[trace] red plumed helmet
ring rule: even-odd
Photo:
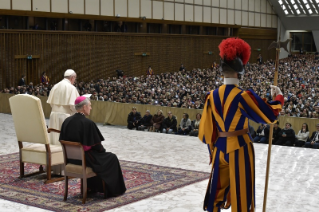
[[[229,38],[222,41],[219,46],[220,54],[219,54],[223,61],[227,63],[233,60],[237,57],[239,57],[242,61],[243,65],[245,65],[249,60],[251,53],[251,49],[250,45],[243,40],[239,38]]]

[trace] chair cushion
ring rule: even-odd
[[[32,144],[21,149],[22,158],[22,162],[41,164],[45,165],[47,162],[47,155],[46,151],[45,146],[44,144]],[[62,164],[64,163],[64,159],[62,149],[63,148],[59,145],[50,145],[51,155],[51,166],[55,165]]]
[[[46,152],[46,149],[44,144],[32,144],[28,146],[22,148],[22,150],[28,151],[41,152]],[[50,147],[51,153],[60,152],[62,152],[62,146],[60,145],[50,145]]]
[[[68,172],[71,173],[78,174],[82,174],[82,165],[79,165],[71,164],[70,163],[66,165],[65,168],[65,172],[68,173]],[[91,169],[93,168],[87,167],[86,168],[86,173],[87,175],[92,174],[95,172]]]

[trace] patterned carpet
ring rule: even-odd
[[[0,198],[53,211],[102,211],[107,210],[121,206],[147,198],[188,185],[197,182],[208,179],[210,173],[199,172],[140,163],[125,161],[120,161],[127,189],[124,195],[115,198],[103,199],[102,194],[97,193],[93,194],[88,193],[86,205],[82,205],[82,197],[80,193],[80,179],[75,179],[69,180],[68,199],[65,203],[63,200],[64,188],[64,181],[48,184],[43,183],[46,177],[45,174],[19,179],[19,153],[4,155],[0,156]],[[25,175],[38,170],[38,165],[25,164]]]

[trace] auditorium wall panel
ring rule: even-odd
[[[210,23],[211,23],[211,8],[209,7],[203,7],[203,22]]]
[[[240,11],[235,11],[235,24],[240,25],[241,25],[242,21],[242,12]]]
[[[11,1],[9,0],[0,0],[0,9],[11,9]]]
[[[31,10],[31,0],[12,0],[12,9],[15,10]]]
[[[150,64],[156,73],[160,73],[177,70],[182,62],[188,70],[194,68],[209,68],[213,62],[219,62],[218,49],[218,45],[225,36],[150,34],[108,33],[79,32],[45,31],[27,31],[7,30],[5,31],[0,31],[0,45],[3,49],[0,53],[0,89],[10,86],[16,86],[18,81],[22,74],[27,74],[27,82],[39,83],[41,72],[46,71],[52,83],[55,83],[62,79],[64,71],[69,68],[73,68],[78,73],[78,80],[82,81],[86,81],[116,76],[115,69],[122,69],[127,76],[134,76],[145,74],[147,68]],[[255,62],[259,52],[263,55],[264,60],[275,58],[275,50],[269,52],[267,48],[272,41],[276,39],[276,30],[241,28],[238,33],[238,36],[246,40],[252,47],[252,51],[251,62]],[[142,52],[151,54],[149,56],[133,55],[136,53],[144,53]],[[26,55],[34,55],[31,60],[26,58]],[[209,50],[213,52],[213,55],[208,54]],[[262,49],[258,52],[253,49]]]
[[[222,0],[219,2],[219,6],[222,8],[227,8],[227,1],[226,0]]]
[[[274,11],[267,0],[0,0],[0,14],[17,16],[16,15],[33,17],[54,18],[83,19],[110,21],[110,19],[119,21],[132,22],[140,21],[139,17],[145,16],[148,21],[169,24],[168,21],[175,21],[177,25],[179,21],[192,22],[196,24],[203,23],[208,23],[208,19],[213,23],[219,24],[232,23],[232,19],[227,21],[229,11],[251,12],[261,14],[275,15]],[[207,15],[203,15],[205,7],[209,8],[212,16],[211,20],[206,9]],[[239,24],[243,26],[253,26],[247,21]],[[273,28],[276,24],[270,24],[265,27]],[[226,10],[226,19],[219,16],[224,16],[223,11]],[[214,19],[213,15],[215,12],[218,14]]]
[[[225,9],[220,9],[220,17],[219,22],[222,24],[227,24],[227,10]]]
[[[272,22],[271,27],[273,28],[277,28],[278,20],[277,16],[276,15],[272,15]]]
[[[261,0],[261,11],[262,13],[266,13],[267,11],[267,0]]]
[[[272,13],[273,11],[269,2],[268,0],[266,4],[267,6],[267,13]]]
[[[178,21],[184,21],[184,4],[181,4],[175,3],[175,20]]]
[[[163,2],[152,1],[154,2],[152,2],[153,6],[152,5],[153,9],[152,7],[153,11],[153,19],[160,19],[164,18],[163,13],[163,8],[164,10],[163,6],[164,8]]]
[[[185,5],[185,21],[190,21],[191,23],[194,19],[194,6],[192,5]]]
[[[89,1],[85,1],[85,14],[94,15],[99,15],[100,13],[100,0],[91,0]]]
[[[84,14],[84,0],[69,0],[69,10],[70,14],[72,12],[74,14]]]
[[[271,27],[272,23],[272,15],[268,15],[267,13],[267,22],[266,23],[267,27]]]
[[[249,7],[248,0],[242,0],[242,10],[247,11],[249,10]]]
[[[68,10],[68,0],[51,0],[52,8],[52,12],[61,13],[66,13],[70,12]]]
[[[219,18],[220,20],[219,15],[219,8],[212,8],[212,23],[219,23]]]
[[[150,0],[141,0],[141,17],[145,16],[147,18],[152,18],[152,1]],[[125,1],[127,0],[122,0]]]
[[[50,0],[33,0],[33,6],[32,4],[33,11],[39,11],[46,12],[50,12]]]
[[[249,0],[248,5],[248,6],[249,11],[254,11],[255,9],[255,3],[254,5],[255,1],[254,3],[255,0]]]
[[[242,0],[235,0],[235,8],[237,9],[241,9],[242,7]]]
[[[174,20],[174,3],[166,2],[164,2],[164,19],[167,20]]]
[[[128,17],[137,18],[141,17],[140,16],[140,3],[139,5],[140,1],[138,0],[128,0]]]
[[[203,7],[201,6],[194,6],[194,21],[197,22],[203,22]]]
[[[211,6],[212,2],[212,0],[203,0],[203,5],[210,6]]]
[[[212,6],[218,7],[219,5],[220,7],[219,2],[221,1],[217,0],[212,0]]]
[[[254,24],[255,27],[260,27],[261,23],[260,17],[260,13],[255,13],[254,16],[255,20],[254,21],[255,26]]]
[[[235,8],[235,4],[234,1],[236,0],[228,0],[227,5],[228,8],[234,9]],[[241,8],[237,8],[235,9],[239,9]]]
[[[234,16],[234,10],[228,10],[227,13],[227,17],[228,15],[227,20],[227,24],[233,24],[231,25],[235,24],[234,21],[235,21]]]
[[[247,27],[248,23],[248,12],[242,12],[242,25],[246,25]]]
[[[248,18],[249,22],[249,26],[253,26],[251,27],[255,26],[255,13],[251,12],[248,13],[249,17]]]
[[[122,17],[127,17],[127,0],[116,0],[115,3],[115,15],[120,15]],[[143,0],[141,1],[145,1],[147,0]]]
[[[261,14],[261,27],[266,27],[267,25],[267,18],[266,14]]]
[[[101,15],[104,16],[112,16],[116,15],[114,13],[114,1],[112,0],[100,0],[101,2]]]
[[[261,10],[260,5],[261,7],[261,3],[260,0],[255,0],[255,10],[256,12],[260,12]]]

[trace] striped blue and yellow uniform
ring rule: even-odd
[[[255,164],[254,149],[251,136],[247,133],[243,135],[231,137],[218,137],[218,132],[229,132],[247,129],[249,124],[249,119],[259,123],[271,123],[275,121],[281,109],[283,103],[283,99],[282,95],[278,95],[275,101],[268,102],[255,94],[252,90],[244,91],[236,85],[223,85],[207,94],[199,131],[199,136],[200,140],[208,145],[209,151],[212,158],[212,170],[204,202],[204,210],[211,212],[219,212],[227,200],[227,206],[231,202],[232,211],[238,211],[242,212],[255,211]]]

